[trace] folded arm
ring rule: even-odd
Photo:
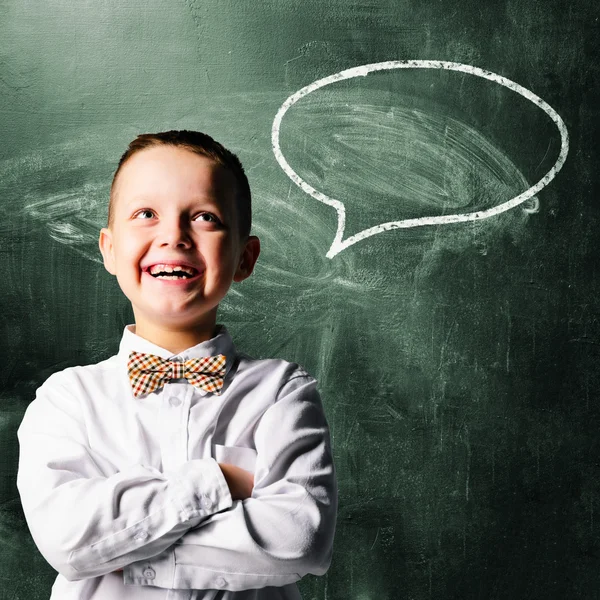
[[[77,580],[102,575],[139,560],[157,555],[172,545],[189,529],[208,517],[232,506],[232,499],[225,479],[216,461],[212,458],[192,460],[167,475],[150,466],[134,465],[112,474],[99,467],[107,462],[89,447],[78,401],[58,379],[56,373],[37,390],[36,398],[28,407],[18,431],[20,450],[17,484],[26,520],[37,547],[51,566],[69,580]]]
[[[233,591],[270,586],[282,586],[296,581],[308,573],[323,575],[331,563],[338,502],[338,493],[328,427],[314,379],[305,374],[289,380],[281,390],[275,403],[266,410],[255,431],[254,439],[257,452],[254,487],[251,498],[233,501],[230,509],[211,516],[187,532],[172,546],[154,558],[137,562],[124,568],[124,583],[132,585],[149,585],[166,588],[209,589],[221,588]]]

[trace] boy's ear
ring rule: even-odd
[[[252,273],[260,252],[260,241],[258,237],[251,235],[246,241],[235,273],[233,279],[234,282],[239,282],[247,278]]]
[[[100,232],[99,241],[99,246],[103,259],[104,265],[107,271],[113,275],[116,274],[114,259],[112,237],[112,232],[107,228],[102,228]]]

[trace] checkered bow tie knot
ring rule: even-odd
[[[183,378],[196,387],[220,395],[225,373],[226,357],[222,354],[191,359],[184,362],[176,362],[151,354],[133,351],[129,353],[128,368],[128,373],[134,397],[150,393],[162,387],[168,380]]]

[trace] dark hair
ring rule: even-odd
[[[236,180],[236,203],[238,218],[238,226],[240,235],[243,240],[249,235],[251,226],[251,194],[248,180],[241,163],[237,156],[207,134],[198,131],[182,130],[172,130],[164,132],[139,134],[130,144],[120,159],[111,184],[108,212],[108,227],[112,227],[114,208],[114,191],[116,179],[122,167],[132,155],[144,149],[162,145],[169,145],[184,148],[202,156],[206,156],[230,171]]]

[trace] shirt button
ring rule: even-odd
[[[147,531],[143,530],[141,530],[135,534],[134,539],[139,540],[141,541],[146,539],[148,536],[149,535]]]
[[[170,400],[170,404],[175,407],[179,406],[181,404],[181,400],[180,399],[176,397],[172,397]]]
[[[156,574],[154,570],[150,567],[146,567],[143,572],[143,576],[148,579],[154,579]]]
[[[222,587],[226,585],[227,582],[226,581],[223,577],[218,577],[215,581],[215,585],[218,587]]]
[[[212,499],[208,496],[206,495],[202,495],[201,502],[202,507],[208,509],[212,508],[213,507],[213,503]]]

